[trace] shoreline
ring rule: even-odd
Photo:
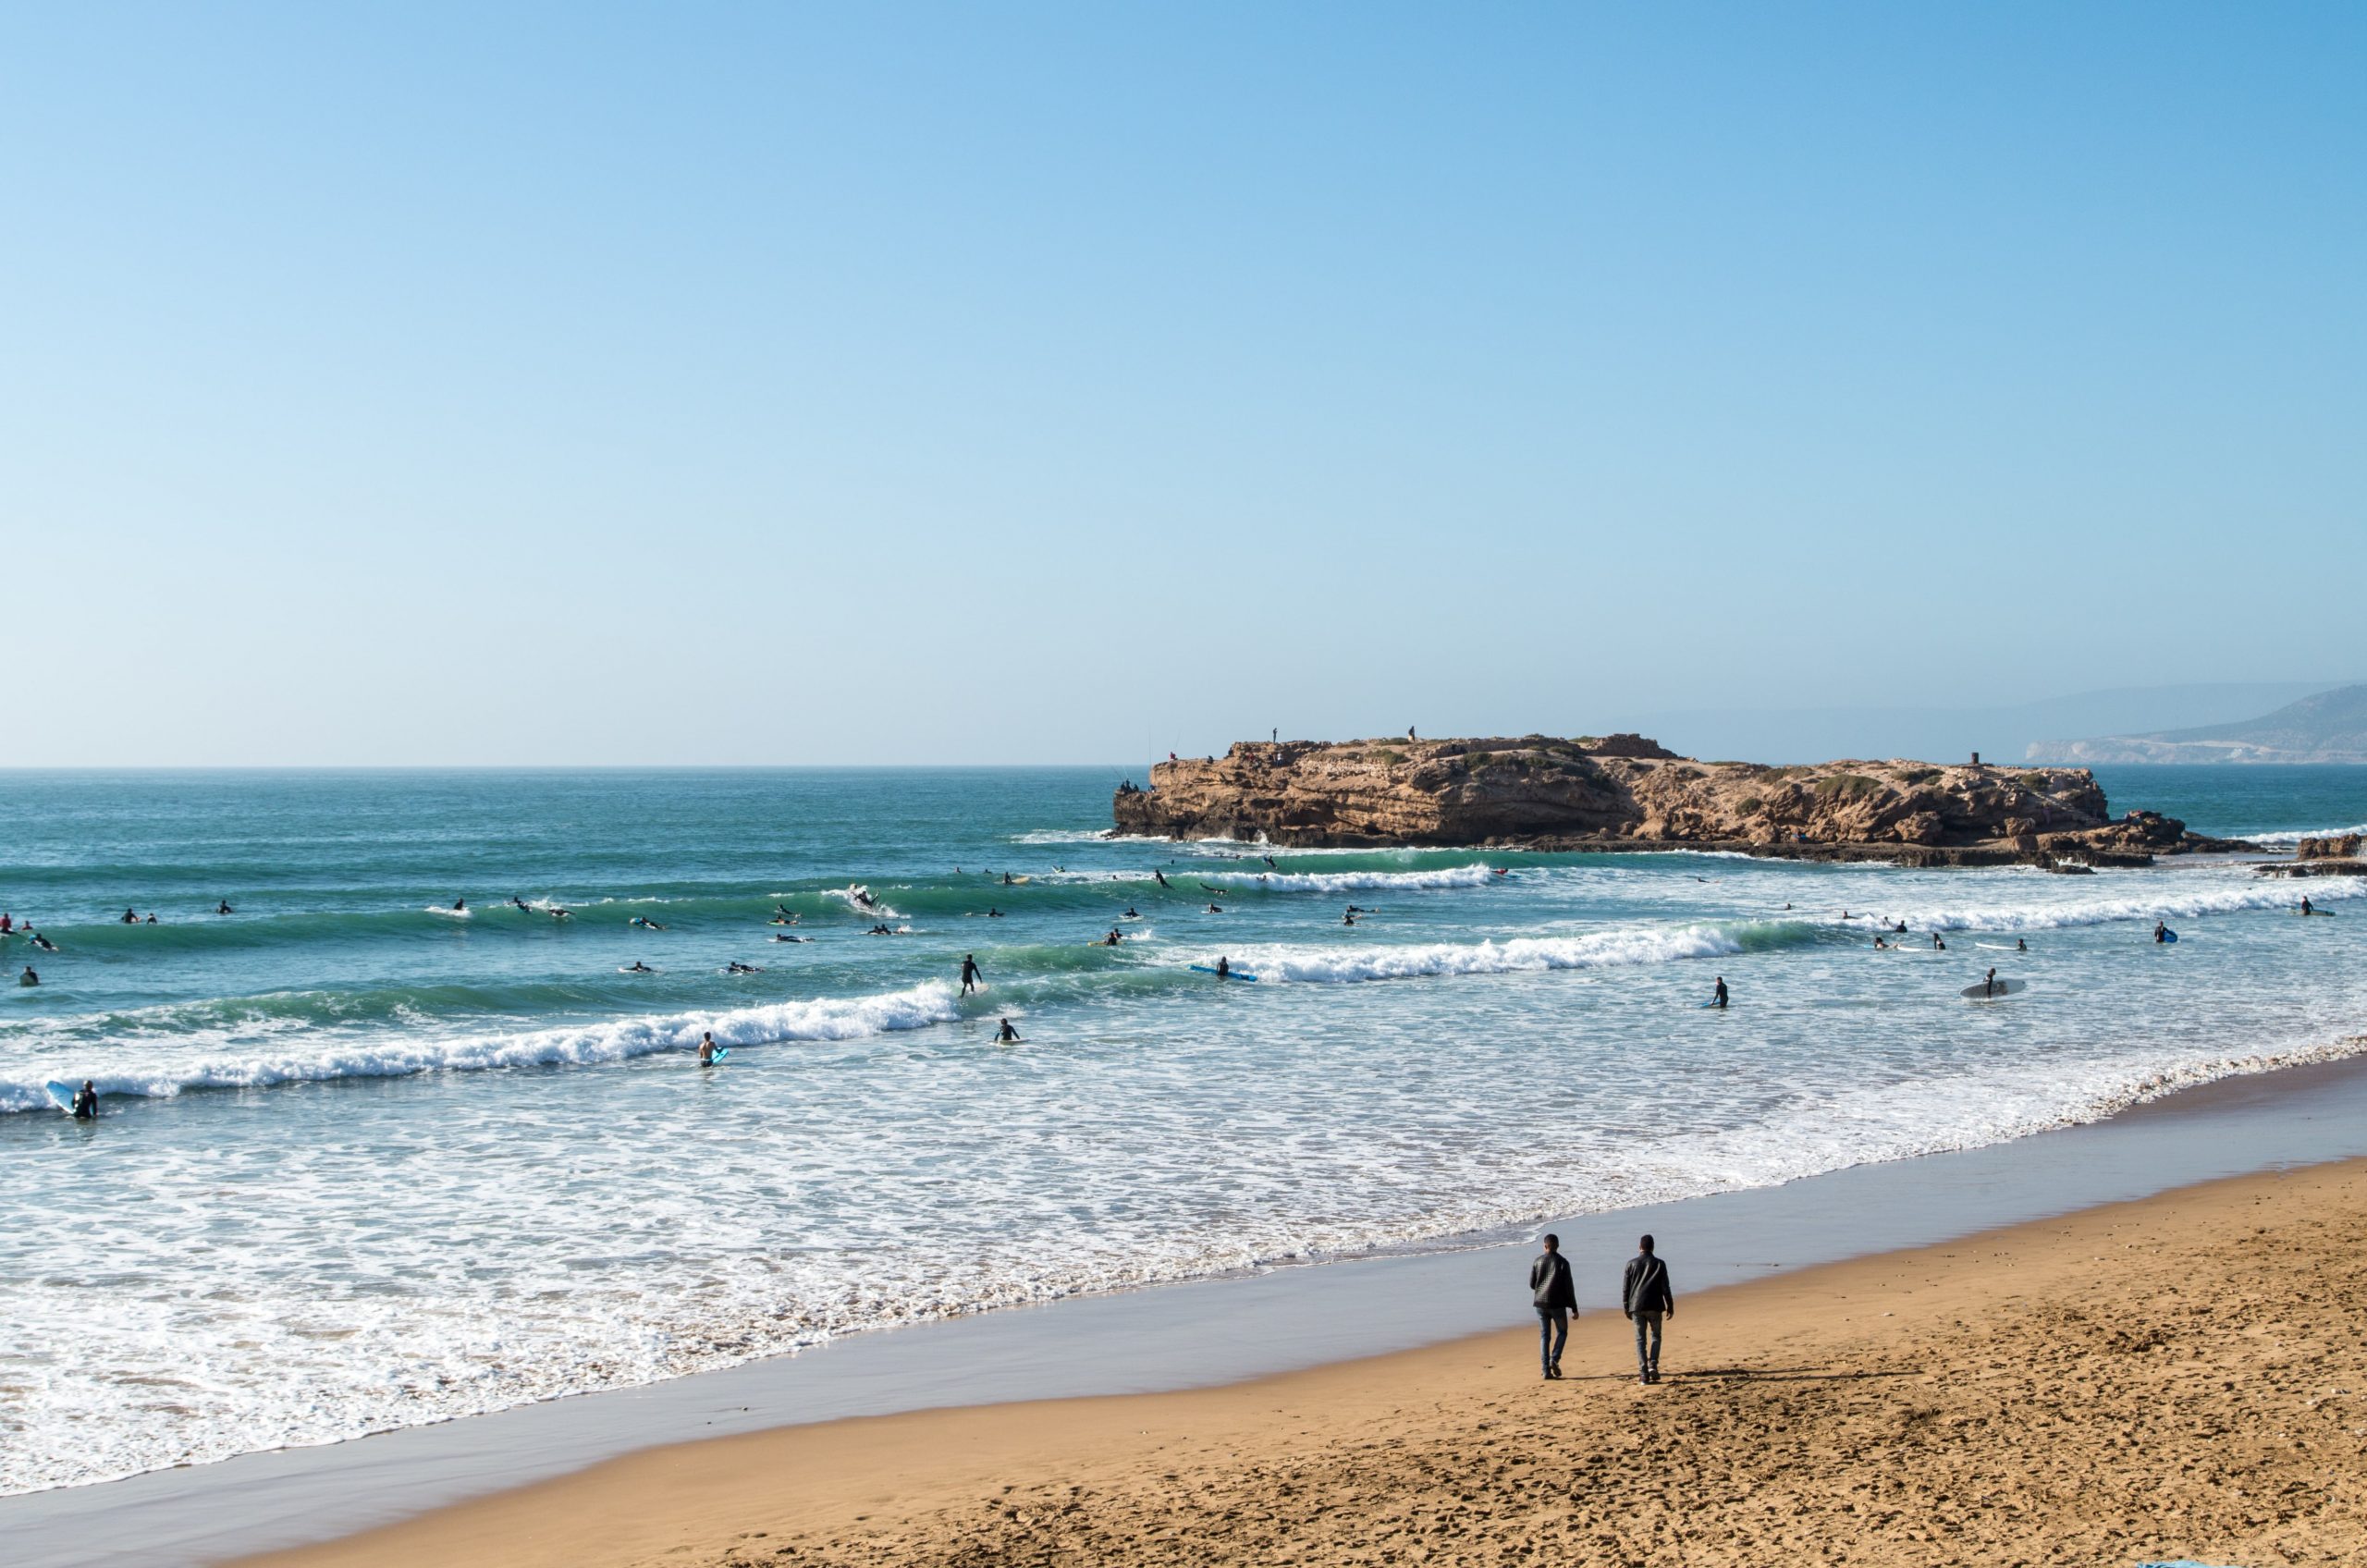
[[[680,1440],[938,1408],[1207,1388],[1453,1341],[1516,1317],[1502,1280],[1527,1255],[1520,1243],[1311,1263],[858,1335],[802,1354],[645,1386],[583,1395],[320,1447],[250,1454],[221,1463],[0,1500],[0,1525],[44,1562],[206,1562],[337,1537]],[[1555,1221],[1576,1255],[1600,1253],[1639,1227],[1684,1239],[1690,1291],[1934,1242],[2230,1175],[2367,1154],[2367,1058],[2352,1058],[2223,1079],[2140,1104],[2101,1121],[1975,1149],[1843,1170],[1790,1182]],[[1602,1305],[1600,1281],[1583,1279],[1582,1305]],[[1332,1304],[1344,1291],[1360,1304],[1345,1324]]]
[[[665,1559],[717,1567],[769,1558],[813,1563],[1342,1561],[1483,1560],[1587,1546],[1629,1562],[1679,1550],[1698,1568],[1744,1568],[1774,1560],[1915,1564],[2189,1557],[2257,1564],[2353,1560],[2367,1544],[2361,1501],[2367,1353],[2349,1328],[2367,1284],[2367,1158],[2239,1177],[1765,1279],[1680,1292],[1659,1388],[1637,1388],[1625,1323],[1600,1311],[1573,1326],[1564,1382],[1538,1381],[1534,1332],[1518,1328],[1207,1390],[943,1409],[765,1431],[661,1448],[337,1541],[242,1561],[250,1568],[389,1568],[420,1561],[607,1568]]]

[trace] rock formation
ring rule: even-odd
[[[1118,832],[1184,839],[1230,838],[1300,846],[1441,845],[1572,850],[1717,848],[1803,858],[1885,859],[1916,864],[2148,864],[2155,853],[2236,847],[2186,834],[2182,823],[2145,811],[2110,818],[2104,796],[2087,769],[1858,761],[1791,767],[1686,759],[1637,735],[1570,739],[1533,735],[1506,739],[1236,743],[1220,758],[1174,760],[1153,767],[1149,790],[1122,790],[1112,804]]]

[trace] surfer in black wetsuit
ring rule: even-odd
[[[2028,952],[2027,943],[2026,939],[2017,937],[2016,951]]]
[[[23,968],[18,983],[19,986],[34,986],[40,984],[39,976],[31,966],[28,965]]]
[[[1715,978],[1712,1005],[1717,1009],[1722,1010],[1727,1009],[1729,1002],[1729,990],[1722,975]]]
[[[656,972],[637,959],[629,968],[626,972],[636,974],[652,974]]]
[[[1355,913],[1352,911],[1343,914],[1343,925],[1352,927],[1356,924]]]
[[[1154,869],[1154,876],[1156,883],[1163,888],[1167,888],[1171,886],[1160,871]]]
[[[1113,926],[1103,939],[1100,945],[1108,947],[1116,947],[1121,945],[1122,941],[1121,932]]]
[[[1939,933],[1935,932],[1932,936],[1934,950],[1946,951],[1945,945]]]
[[[215,913],[218,915],[231,915],[234,912],[231,905],[225,900],[219,902]]]
[[[2167,942],[2167,930],[2165,923],[2157,921],[2153,935],[2153,938],[2157,944]]]
[[[456,897],[452,909],[454,913],[466,913],[465,898]]]
[[[1878,934],[1873,940],[1873,947],[1879,950],[1886,950],[1888,946],[1882,935]]]
[[[127,908],[120,919],[120,924],[134,925],[139,923],[139,917],[133,910]]]
[[[40,933],[29,933],[29,937],[33,945],[44,951],[55,953],[58,950],[54,943]]]
[[[1136,911],[1130,905],[1122,918],[1130,919],[1136,919],[1141,918]]]
[[[1012,875],[1006,871],[1001,877],[1002,886],[1015,886]]]
[[[1022,1038],[1007,1016],[1000,1020],[997,1039],[999,1043],[1019,1043]]]
[[[965,996],[972,994],[977,989],[983,978],[982,972],[975,961],[975,954],[965,954],[961,972],[962,994]]]
[[[2304,916],[2309,916],[2314,913],[2311,900],[2306,895],[2300,900],[2300,913]]]
[[[1999,988],[1995,969],[1993,965],[1987,972],[1983,984],[1983,997],[1994,996]]]
[[[92,1081],[86,1080],[72,1098],[71,1114],[77,1121],[95,1121],[98,1116],[98,1096]]]
[[[1894,934],[1906,934],[1907,930],[1907,923],[1900,919],[1894,927]]]
[[[1230,975],[1229,959],[1223,956],[1220,956],[1215,966],[1215,976],[1221,981],[1229,979]]]
[[[1221,907],[1212,901],[1207,907],[1206,913],[1223,913]]]

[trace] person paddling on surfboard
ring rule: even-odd
[[[975,962],[974,954],[965,954],[961,971],[962,996],[973,995],[983,980],[983,973]]]
[[[1712,1005],[1719,1010],[1727,1009],[1729,1002],[1729,993],[1727,984],[1721,975],[1715,978]]]
[[[1878,934],[1873,939],[1873,947],[1880,950],[1886,950],[1888,946],[1882,935]]]
[[[625,972],[635,974],[653,974],[656,972],[637,959]]]
[[[98,1116],[98,1096],[92,1081],[86,1079],[72,1098],[71,1114],[77,1121],[95,1121]]]

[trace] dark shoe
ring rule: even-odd
[[[1563,1372],[1557,1361],[1549,1367],[1549,1375],[1557,1379],[1563,1378]]]

